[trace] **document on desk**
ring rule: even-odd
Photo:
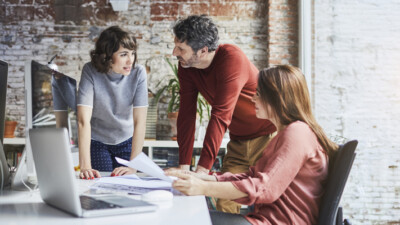
[[[130,161],[129,161],[116,157],[117,162],[123,165],[142,171],[142,172],[147,174],[150,176],[158,178],[164,181],[166,181],[171,183],[177,178],[173,177],[170,177],[165,175],[163,170],[156,164],[145,154],[142,152],[132,160]]]
[[[143,153],[141,153],[133,159],[134,160],[129,161],[116,157],[117,162],[121,164],[141,171],[152,177],[145,177],[139,178],[136,174],[122,176],[112,177],[103,177],[97,180],[96,183],[91,186],[91,188],[96,189],[100,189],[112,191],[117,192],[126,192],[136,194],[142,194],[155,189],[161,189],[172,190],[172,181],[177,178],[171,177],[165,175],[163,170],[149,158]]]
[[[135,194],[143,194],[156,189],[171,190],[172,188],[172,183],[168,181],[164,181],[157,178],[151,177],[147,177],[139,178],[137,175],[133,174],[131,175],[127,175],[115,177],[105,177],[99,178],[92,186],[91,184],[91,189],[102,191],[106,191],[106,193],[110,191],[113,192],[117,192]]]
[[[104,177],[100,178],[97,182],[100,183],[104,183],[120,185],[124,185],[143,188],[157,189],[170,188],[172,187],[172,183],[167,181],[160,180],[155,178],[140,178],[136,175],[124,175],[126,176],[110,177]]]

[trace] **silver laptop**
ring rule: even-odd
[[[137,213],[155,211],[158,207],[140,200],[135,200],[128,197],[118,195],[88,196],[83,195],[79,196],[70,148],[68,133],[65,128],[41,128],[39,129],[30,129],[29,134],[38,181],[41,197],[47,204],[72,214],[79,217],[89,217],[115,215],[120,214]]]

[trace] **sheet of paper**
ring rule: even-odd
[[[131,186],[127,185],[114,184],[99,182],[97,182],[90,186],[91,190],[95,190],[94,194],[95,193],[99,194],[112,192],[113,193],[117,193],[122,192],[120,193],[139,194],[143,194],[156,189],[152,188],[147,188]],[[157,190],[166,190],[170,191],[174,189],[170,188],[157,188]]]
[[[96,183],[103,183],[119,185],[126,186],[138,187],[143,188],[162,189],[166,188],[170,188],[172,187],[172,183],[168,181],[160,180],[149,180],[135,179],[131,177],[124,178],[126,177],[124,176],[120,176],[122,177],[103,177],[97,180]]]
[[[165,175],[163,170],[156,164],[145,154],[142,152],[132,160],[130,161],[129,161],[116,157],[117,162],[123,165],[139,170],[148,175],[154,177],[158,178],[165,181],[171,182],[176,179]]]

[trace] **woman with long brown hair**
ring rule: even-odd
[[[212,211],[210,213],[213,224],[294,224],[298,225],[307,224],[316,224],[318,215],[320,200],[324,191],[323,184],[328,174],[328,163],[329,155],[337,150],[337,145],[328,139],[321,127],[317,123],[312,113],[308,90],[304,76],[299,69],[288,65],[280,65],[260,71],[257,92],[253,99],[255,105],[257,117],[270,120],[277,127],[277,134],[270,142],[264,151],[262,156],[252,168],[247,173],[237,174],[226,173],[221,175],[212,176],[202,175],[185,171],[172,171],[167,174],[179,177],[173,184],[174,188],[188,195],[203,195],[232,200],[245,205],[254,205],[254,211],[244,216],[235,214]]]

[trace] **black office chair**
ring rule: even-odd
[[[338,206],[349,174],[354,160],[356,155],[355,151],[357,146],[358,142],[357,140],[353,140],[341,145],[340,145],[338,150],[335,154],[330,160],[329,172],[324,195],[320,204],[320,208],[318,220],[318,225],[346,225],[351,223],[347,220],[343,220],[342,208]]]

